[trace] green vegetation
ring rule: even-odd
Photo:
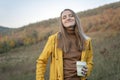
[[[93,41],[94,60],[94,68],[92,73],[90,77],[88,78],[91,80],[119,80],[120,78],[120,58],[119,60],[120,53],[120,49],[119,51],[120,45],[120,33],[118,32],[102,32],[104,33],[97,32],[93,32],[95,33],[87,34],[93,39],[92,43]],[[10,51],[6,53],[0,55],[0,80],[35,80],[36,62],[36,61],[40,54],[46,42],[47,41],[43,41],[38,44],[35,44],[31,46],[17,48]],[[46,77],[45,75],[46,80],[48,80],[48,77],[49,69],[47,65],[47,70]]]
[[[26,47],[23,47],[17,48],[13,50],[11,50],[11,51],[4,54],[1,54],[0,57],[0,80],[35,80],[35,72],[36,60],[38,57],[43,47],[43,45],[45,42],[46,41],[42,42],[41,43]]]
[[[98,33],[92,34],[93,39],[93,43],[94,57],[94,68],[92,74],[89,78],[91,79],[89,80],[119,80],[120,78],[120,63],[119,65],[120,61],[119,57],[120,55],[120,49],[119,51],[120,45],[120,33],[112,32],[104,32],[102,33]]]

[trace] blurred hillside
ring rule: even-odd
[[[20,28],[14,29],[4,27],[0,27],[0,44],[1,50],[0,48],[0,53],[3,53],[17,47],[24,46],[26,46],[34,44],[39,42],[47,38],[49,35],[54,33],[58,31],[59,27],[59,18],[54,18],[46,20],[40,22],[32,23],[28,25],[26,25]],[[120,2],[115,2],[117,3],[113,3],[105,5],[100,7],[77,13],[81,20],[81,25],[83,26],[85,33],[90,34],[88,33],[97,32],[114,31],[120,31],[120,13]]]
[[[10,35],[9,34],[11,33],[13,33],[11,32],[15,29],[14,28],[10,28],[2,26],[0,26],[0,36]]]
[[[40,22],[32,23],[28,25],[26,25],[20,28],[15,29],[7,28],[0,27],[0,48],[1,46],[0,53],[2,53],[11,50],[13,48],[21,46],[28,46],[39,42],[47,38],[49,35],[54,33],[58,31],[59,29],[59,18],[53,18],[51,19],[45,20]],[[112,31],[119,32],[120,30],[120,2],[115,2],[117,3],[113,3],[109,4],[93,9],[77,13],[81,20],[81,25],[83,26],[85,33],[90,34],[88,33],[99,32],[103,32]]]

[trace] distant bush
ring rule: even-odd
[[[9,51],[11,48],[8,42],[4,41],[6,42],[2,42],[0,45],[1,45],[0,52],[1,53]]]

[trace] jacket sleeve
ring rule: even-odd
[[[52,46],[53,40],[53,38],[49,37],[49,38],[41,54],[37,60],[36,69],[36,80],[44,80],[44,76],[46,69],[46,67],[48,60],[49,57],[52,52],[52,48],[53,44]]]
[[[87,58],[87,62],[86,60],[88,69],[87,76],[89,76],[92,70],[93,66],[93,56],[92,43],[90,38],[89,43],[87,53],[88,54]]]

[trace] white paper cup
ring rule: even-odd
[[[82,69],[84,66],[87,66],[86,62],[82,61],[77,61],[76,63],[77,71],[77,75],[80,76],[85,76],[81,73],[83,72]]]

